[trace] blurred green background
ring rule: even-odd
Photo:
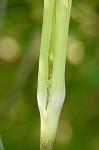
[[[5,149],[6,150],[39,150],[39,146],[40,122],[39,112],[37,104],[37,85],[38,69],[39,55],[41,32],[42,26],[43,4],[43,0],[7,0],[0,0],[0,133]],[[69,34],[67,55],[66,72],[66,98],[60,119],[56,142],[56,150],[99,150],[99,0],[73,0]]]

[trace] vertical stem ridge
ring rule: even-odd
[[[47,82],[47,88],[46,103],[46,111],[48,106],[50,95],[50,91],[52,83],[52,78],[53,74],[52,76],[53,72],[53,58],[54,44],[55,31],[56,21],[56,0],[54,0],[53,12],[52,19],[51,33],[50,38],[49,44],[48,59],[48,67]]]

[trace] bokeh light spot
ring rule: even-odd
[[[0,58],[6,61],[7,62],[12,62],[18,59],[21,53],[19,44],[18,44],[17,40],[12,37],[8,36],[3,36],[0,40]]]
[[[78,65],[82,63],[84,57],[85,47],[83,43],[83,42],[75,40],[76,39],[70,38],[69,37],[69,41],[67,53],[67,58],[71,64],[76,65]]]

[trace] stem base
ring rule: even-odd
[[[44,139],[44,136],[41,140],[40,150],[54,150],[55,146],[55,141],[46,141],[46,139]]]

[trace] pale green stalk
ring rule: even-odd
[[[70,16],[71,6],[72,0],[44,0],[44,8],[43,21],[43,25],[41,43],[40,57],[39,64],[38,85],[38,91],[37,96],[38,100],[38,104],[40,112],[41,122],[41,150],[50,150],[54,149],[54,143],[56,136],[57,127],[60,114],[64,100],[65,96],[65,70],[66,54],[67,40],[68,36],[68,32]]]
[[[0,138],[0,150],[4,150],[4,149],[1,137]]]

